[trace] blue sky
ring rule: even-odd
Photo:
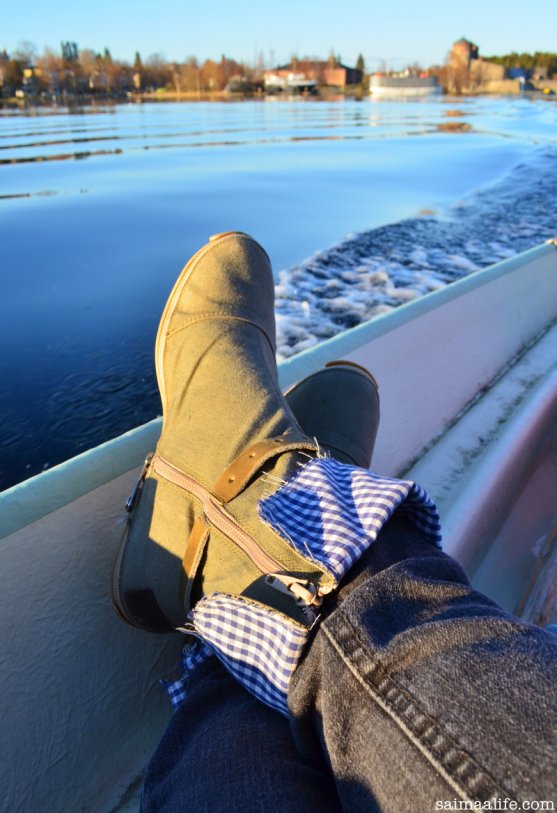
[[[76,0],[27,0],[10,4],[10,11],[2,15],[0,48],[15,49],[20,40],[33,41],[41,51],[46,44],[58,50],[61,39],[76,41],[80,48],[88,47],[98,50],[109,47],[114,57],[131,60],[136,49],[145,57],[159,51],[168,59],[181,61],[189,55],[217,59],[223,54],[253,63],[256,53],[263,52],[266,61],[284,62],[293,54],[325,57],[333,50],[348,64],[354,63],[359,52],[363,53],[369,68],[377,67],[383,59],[394,69],[415,61],[425,65],[442,62],[452,42],[462,36],[472,39],[486,55],[511,51],[557,50],[557,0],[538,0],[531,4],[516,0],[463,0],[451,3],[446,0],[427,0],[421,3],[404,0],[385,0],[381,3],[370,0],[351,0],[343,3],[338,0],[276,0],[272,3],[252,0],[158,0],[97,0],[93,3],[81,4]]]

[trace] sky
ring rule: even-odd
[[[383,61],[392,70],[416,62],[425,66],[443,63],[453,41],[464,36],[479,45],[481,54],[489,55],[520,51],[557,51],[557,0],[538,0],[530,5],[520,0],[468,0],[454,3],[449,0],[385,0],[381,3],[371,0],[351,0],[343,3],[338,0],[266,0],[157,0],[97,0],[93,3],[80,3],[76,0],[26,0],[21,3],[9,3],[9,10],[1,14],[0,49],[15,50],[21,40],[33,41],[40,53],[46,45],[58,50],[61,40],[76,41],[79,47],[99,51],[108,46],[114,58],[132,61],[136,50],[144,58],[158,52],[171,61],[182,61],[189,56],[218,59],[224,54],[237,60],[253,63],[260,52],[268,64],[286,62],[294,55],[326,58],[332,51],[347,64],[354,64],[359,53],[363,54],[368,69],[378,68]]]

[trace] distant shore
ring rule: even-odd
[[[116,104],[138,102],[226,102],[248,100],[264,100],[270,95],[260,92],[246,93],[232,92],[224,90],[204,91],[180,91],[160,90],[137,92],[119,96],[103,96],[91,94],[67,94],[62,97],[14,97],[0,98],[0,107],[25,107],[50,106],[73,107]],[[458,94],[458,97],[521,95],[537,98],[554,98],[557,93],[557,80],[533,81],[531,89],[523,90],[519,80],[503,80],[496,82],[490,82],[471,91]],[[323,87],[318,89],[318,94],[314,96],[299,95],[300,99],[308,98],[314,100],[339,100],[345,98],[359,99],[368,98],[369,92],[358,86],[348,86],[344,88]],[[276,99],[293,97],[287,94],[277,94],[270,97]]]
[[[137,92],[124,95],[70,94],[58,97],[32,97],[34,96],[0,98],[0,106],[18,107],[25,106],[50,106],[54,105],[67,106],[93,105],[97,103],[103,105],[136,102],[174,102],[178,101],[193,102],[220,101],[261,100],[269,97],[276,98],[293,98],[288,94],[266,94],[262,92],[232,92],[225,90],[203,91],[183,91],[160,90]],[[345,88],[322,87],[316,96],[307,96],[303,94],[296,94],[301,98],[324,99],[328,100],[346,98],[353,98],[360,99],[368,96],[368,92],[360,87],[349,86]]]

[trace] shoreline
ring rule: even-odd
[[[103,97],[86,94],[71,96],[62,99],[25,97],[9,97],[0,99],[0,109],[20,109],[46,107],[66,108],[106,106],[136,103],[221,102],[264,101],[270,98],[274,100],[286,100],[299,99],[305,101],[340,101],[346,99],[361,101],[372,96],[358,87],[336,88],[319,88],[317,95],[295,94],[266,94],[262,92],[244,93],[229,92],[225,90],[213,91],[155,91],[134,93],[126,96],[111,96]],[[519,96],[532,99],[555,100],[557,92],[557,81],[536,82],[533,89],[522,90],[519,81],[506,80],[504,86],[500,83],[490,83],[491,87],[481,87],[458,94],[443,92],[440,98],[464,99],[466,98]]]
[[[10,97],[0,99],[0,108],[58,107],[104,106],[111,105],[150,102],[162,103],[169,102],[217,102],[264,101],[268,98],[290,100],[294,98],[317,101],[326,100],[340,100],[345,98],[358,99],[367,98],[369,94],[356,87],[351,86],[346,88],[321,88],[317,95],[297,94],[268,94],[261,92],[232,92],[224,90],[206,91],[184,91],[180,92],[163,90],[133,93],[123,96],[97,96],[90,94],[68,95],[64,98]]]

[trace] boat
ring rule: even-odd
[[[284,388],[335,359],[346,359],[368,367],[379,382],[383,414],[372,468],[388,475],[409,477],[420,482],[437,502],[444,525],[444,549],[463,563],[474,583],[503,606],[536,623],[551,623],[549,568],[555,566],[557,533],[557,246],[556,239],[469,276],[333,338],[280,364],[280,381]],[[4,810],[87,811],[91,813],[136,813],[141,774],[172,712],[158,679],[176,674],[182,636],[155,636],[122,624],[112,611],[109,585],[111,568],[122,529],[123,506],[146,454],[154,447],[161,427],[158,419],[17,485],[0,495],[0,570],[3,574],[1,643],[3,716],[1,743]]]
[[[395,75],[374,74],[370,78],[370,95],[378,99],[401,98],[416,98],[440,95],[443,92],[436,76],[416,76],[406,73]]]
[[[315,95],[317,92],[317,84],[315,80],[309,79],[302,73],[289,72],[287,75],[277,74],[270,74],[265,76],[264,83],[265,92],[272,95],[282,93],[293,95],[303,94],[310,95]]]

